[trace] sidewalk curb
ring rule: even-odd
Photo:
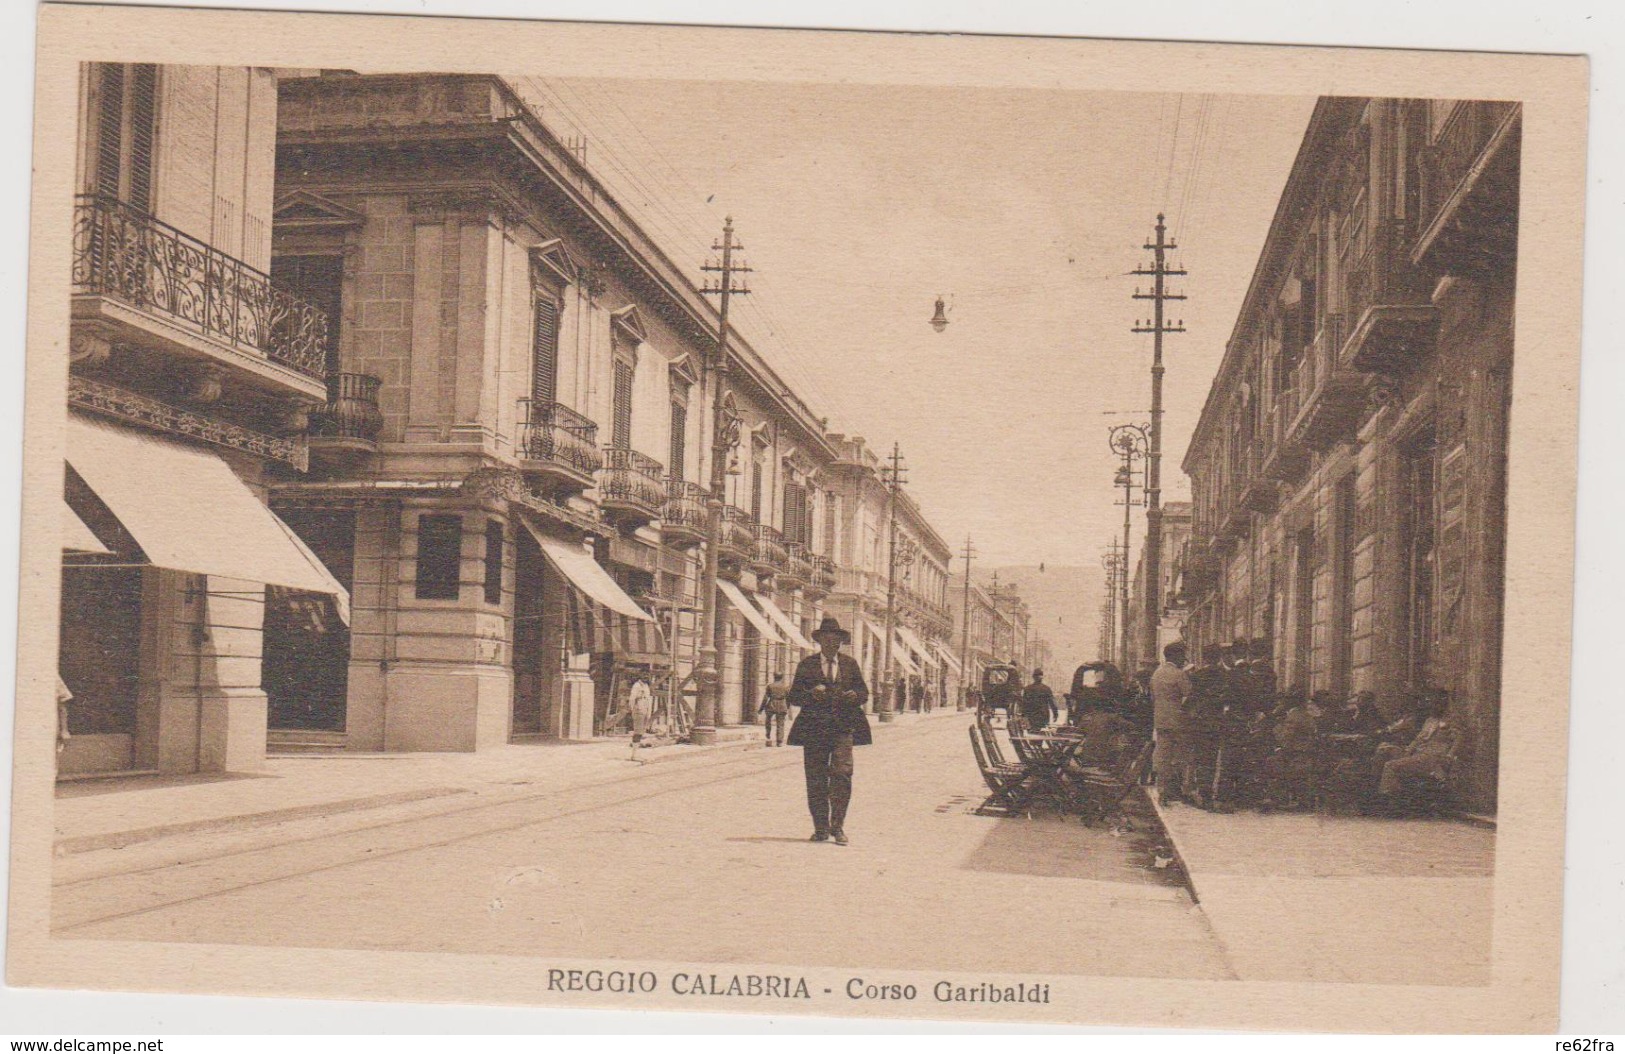
[[[1137,793],[1141,794],[1156,816],[1174,856],[1175,863],[1180,869],[1183,878],[1183,882],[1195,904],[1200,906],[1201,900],[1194,875],[1187,862],[1179,843],[1166,819],[1166,811],[1158,801],[1153,787],[1142,786],[1136,788]]]
[[[337,801],[321,802],[279,809],[163,824],[150,827],[57,839],[53,847],[53,855],[60,857],[106,849],[120,849],[130,845],[169,837],[234,830],[244,830],[290,821],[391,806],[444,797],[474,793],[464,787],[432,787]]]

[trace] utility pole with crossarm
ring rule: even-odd
[[[1155,241],[1145,243],[1144,248],[1154,253],[1152,268],[1137,268],[1131,273],[1153,277],[1153,285],[1149,294],[1136,289],[1133,299],[1153,301],[1153,317],[1149,320],[1137,320],[1132,332],[1153,334],[1152,395],[1147,477],[1145,488],[1147,534],[1144,551],[1146,594],[1141,646],[1143,661],[1155,663],[1161,612],[1162,509],[1160,480],[1163,364],[1163,338],[1165,334],[1185,332],[1182,319],[1170,325],[1165,318],[1164,302],[1185,300],[1186,296],[1167,291],[1165,278],[1186,275],[1186,270],[1168,267],[1166,253],[1178,247],[1166,237],[1165,216],[1159,212],[1155,229]]]
[[[700,645],[694,674],[697,686],[696,715],[690,738],[696,744],[715,743],[721,681],[718,663],[716,623],[718,618],[717,583],[726,473],[729,458],[738,438],[741,423],[732,398],[723,387],[728,368],[727,349],[730,298],[750,291],[733,278],[752,269],[734,261],[734,253],[743,247],[734,241],[731,215],[726,220],[722,240],[712,247],[721,253],[720,263],[708,261],[701,270],[717,274],[717,278],[704,284],[702,292],[720,296],[718,334],[713,358],[707,365],[713,413],[706,540],[701,589]]]

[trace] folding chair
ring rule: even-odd
[[[984,736],[979,725],[973,724],[968,728],[972,747],[979,770],[991,793],[975,811],[980,815],[988,815],[992,809],[1001,809],[1006,816],[1029,811],[1038,790],[1026,765],[999,764],[990,760]]]

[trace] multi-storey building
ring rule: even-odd
[[[283,84],[279,138],[276,270],[340,320],[329,350],[329,404],[311,431],[312,474],[277,489],[275,502],[329,563],[353,569],[356,613],[350,633],[313,641],[294,631],[276,649],[288,697],[272,704],[282,728],[364,749],[473,749],[529,736],[587,738],[605,729],[635,677],[690,694],[698,634],[700,548],[706,533],[712,409],[704,380],[718,329],[714,307],[502,77],[427,74],[383,76],[326,75]],[[833,578],[816,482],[834,455],[818,420],[744,339],[730,339],[725,390],[742,427],[722,496],[720,645],[723,723],[751,721],[763,682],[809,645],[803,636]]]
[[[471,750],[528,738],[588,738],[618,724],[630,683],[644,677],[667,699],[693,700],[703,551],[708,525],[717,310],[503,77],[99,66],[86,68],[81,115],[81,195],[76,218],[61,672],[68,692],[62,771],[252,769],[273,749]],[[720,376],[729,418],[739,421],[720,503],[718,623],[723,725],[752,722],[763,685],[806,652],[842,555],[874,574],[875,551],[857,543],[873,525],[873,496],[836,467],[850,452],[737,332]],[[898,580],[899,645],[929,659],[946,632],[945,546],[904,494],[898,520],[916,558]]]
[[[840,567],[836,589],[825,601],[826,608],[853,628],[853,648],[873,687],[887,682],[885,636],[892,510],[880,459],[862,437],[830,435],[839,455],[829,469],[831,505],[830,522],[836,533],[836,553]],[[951,699],[950,683],[958,675],[948,594],[950,549],[906,490],[898,488],[895,506],[897,557],[893,591],[894,637],[891,652],[897,709],[920,707],[926,691],[938,704]]]
[[[1385,700],[1428,685],[1448,689],[1471,746],[1452,776],[1467,801],[1493,808],[1497,770],[1507,431],[1512,353],[1521,106],[1488,101],[1325,98],[1314,110],[1226,352],[1182,465],[1193,480],[1193,534],[1180,563],[1180,594],[1190,603],[1189,634],[1199,644],[1262,636],[1272,640],[1280,684],[1307,691],[1372,691]]]
[[[60,775],[140,770],[168,773],[252,769],[263,763],[267,715],[261,660],[264,625],[304,618],[342,627],[346,590],[265,506],[265,492],[307,468],[300,436],[308,411],[322,405],[330,317],[318,306],[297,298],[271,276],[273,179],[278,88],[274,74],[261,68],[96,64],[81,70],[74,224],[59,671],[68,693],[59,765]]]
[[[1184,612],[1179,603],[1177,587],[1177,557],[1184,549],[1190,537],[1192,511],[1190,502],[1167,502],[1162,505],[1162,552],[1168,556],[1160,564],[1162,581],[1158,590],[1148,596],[1145,579],[1144,538],[1140,547],[1132,579],[1127,618],[1127,639],[1136,644],[1144,639],[1144,620],[1149,605],[1155,610],[1158,622],[1155,656],[1138,655],[1135,669],[1161,662],[1161,648],[1182,636]]]

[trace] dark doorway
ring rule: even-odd
[[[63,769],[83,767],[83,771],[116,771],[133,767],[139,691],[142,624],[143,569],[127,567],[72,566],[63,568],[58,672],[74,698],[67,705],[68,733],[75,738],[72,763]]]
[[[268,697],[268,726],[274,730],[337,731],[345,730],[351,635],[330,598],[319,594],[276,588],[267,589],[262,667],[262,686]],[[295,531],[347,591],[353,588],[355,512],[331,509],[280,509],[277,514]]]
[[[511,736],[556,735],[551,695],[551,669],[557,665],[557,655],[550,664],[544,635],[545,557],[527,529],[516,533],[516,548],[513,649],[514,683]]]
[[[1436,496],[1435,475],[1436,437],[1429,429],[1407,443],[1403,452],[1403,479],[1405,510],[1403,544],[1405,583],[1404,619],[1405,671],[1407,684],[1412,687],[1428,686],[1433,680],[1435,660],[1434,600],[1436,569]]]

